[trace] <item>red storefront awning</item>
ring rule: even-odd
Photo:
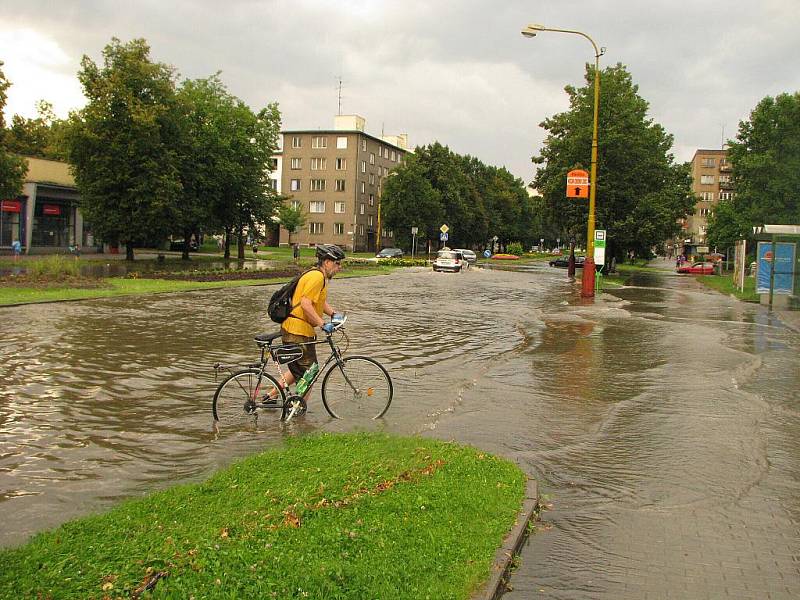
[[[4,212],[9,212],[20,213],[22,203],[18,200],[3,200],[0,202],[1,210]]]

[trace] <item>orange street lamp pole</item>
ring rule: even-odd
[[[587,39],[592,45],[595,52],[594,95],[593,125],[592,136],[589,205],[587,228],[587,238],[586,257],[583,268],[581,296],[586,297],[594,297],[595,277],[594,247],[595,211],[597,170],[599,98],[600,82],[599,59],[605,52],[605,48],[599,49],[593,39],[585,33],[579,31],[551,28],[538,24],[529,24],[521,32],[524,37],[535,37],[538,32],[545,31],[566,33],[579,35]]]

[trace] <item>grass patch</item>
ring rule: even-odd
[[[732,295],[743,301],[756,303],[760,302],[760,296],[756,293],[755,286],[755,277],[745,277],[744,286],[744,292],[740,291],[733,281],[733,277],[725,275],[721,276],[716,276],[707,275],[703,276],[697,276],[697,280],[707,287],[728,295]]]
[[[216,281],[189,281],[166,279],[128,278],[112,278],[96,280],[99,285],[92,287],[73,287],[67,281],[63,284],[55,282],[45,287],[39,286],[0,286],[0,306],[6,305],[64,301],[159,293],[170,293],[246,286],[279,284],[288,281],[291,277],[285,277],[224,280]],[[350,272],[346,271],[337,275],[336,279],[342,279],[389,274],[397,267],[377,266],[354,269]]]
[[[255,455],[221,471],[204,483],[178,486],[145,498],[123,503],[106,514],[79,519],[39,535],[20,548],[0,551],[0,596],[40,598],[139,597],[149,584],[158,598],[326,598],[465,599],[488,577],[495,551],[513,523],[524,496],[525,476],[514,464],[470,448],[422,438],[399,438],[364,433],[287,438],[287,448]]]

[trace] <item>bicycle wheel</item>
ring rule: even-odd
[[[285,395],[279,384],[271,375],[261,372],[257,369],[247,369],[233,374],[220,384],[214,395],[212,409],[214,420],[226,428],[235,428],[257,423],[258,418],[262,416],[276,420],[283,420],[284,413]]]
[[[359,356],[352,356],[343,359],[341,365],[334,365],[324,376],[321,391],[323,403],[329,414],[335,418],[358,418],[368,417],[374,419],[382,417],[390,406],[393,395],[393,387],[391,379],[385,368],[372,358]]]

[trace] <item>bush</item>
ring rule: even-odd
[[[26,264],[27,271],[30,276],[35,279],[55,279],[66,276],[77,277],[80,272],[79,263],[73,258],[60,255],[51,255],[43,258],[30,261]]]
[[[524,254],[524,250],[523,245],[519,242],[512,242],[507,245],[507,253],[516,255],[520,256]]]

